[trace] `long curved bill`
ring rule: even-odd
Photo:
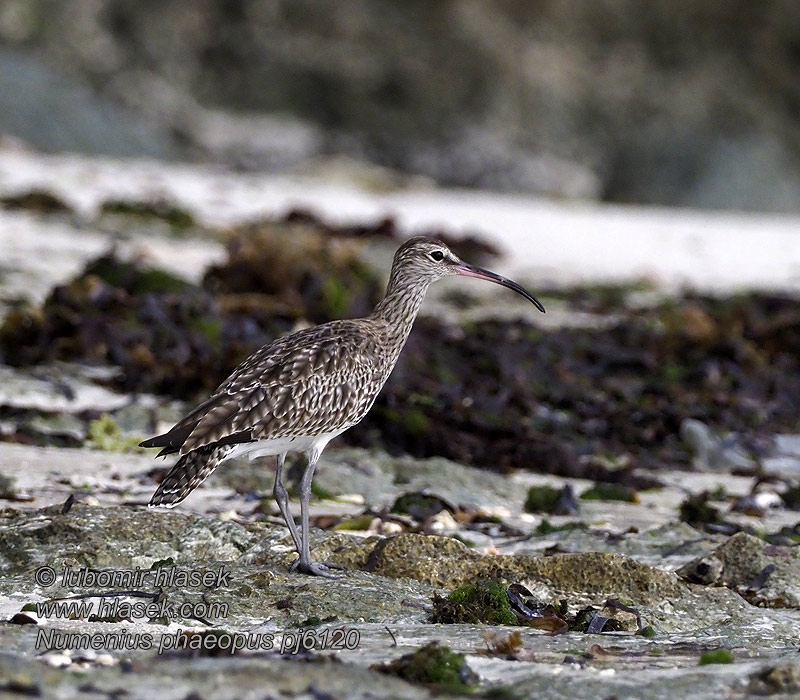
[[[518,284],[493,272],[474,266],[464,263],[459,263],[455,268],[458,274],[462,276],[472,277],[493,282],[510,289],[521,295],[536,306],[542,313],[545,313],[545,308],[531,293]]]

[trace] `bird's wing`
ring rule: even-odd
[[[339,321],[309,329],[285,337],[253,354],[239,366],[210,399],[190,414],[169,433],[182,440],[179,452],[185,454],[206,445],[333,432],[349,426],[360,420],[372,404],[382,382],[375,380],[378,373],[373,359],[378,345],[377,339],[350,322]]]
[[[165,456],[179,451],[181,447],[205,414],[221,403],[227,400],[227,395],[216,393],[195,408],[177,423],[166,433],[152,437],[139,443],[139,447],[150,448],[158,447],[162,448],[157,457]],[[234,439],[232,435],[229,442],[247,442],[252,440],[251,436],[243,434]]]

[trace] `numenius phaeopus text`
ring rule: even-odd
[[[246,454],[252,458],[277,455],[274,496],[300,556],[293,565],[298,571],[325,576],[332,575],[326,565],[312,561],[309,549],[309,504],[311,484],[318,459],[328,442],[364,418],[391,372],[407,338],[429,285],[442,277],[460,275],[492,281],[516,291],[545,312],[541,303],[521,286],[494,273],[462,262],[442,243],[432,238],[414,237],[402,244],[395,255],[385,296],[369,317],[352,320],[337,320],[287,335],[255,352],[232,372],[213,394],[166,433],[142,442],[141,447],[162,447],[159,456],[178,453],[180,457],[154,493],[149,505],[173,507],[183,500],[226,459]],[[284,460],[288,451],[305,452],[309,460],[300,483],[301,525],[299,533],[289,508],[288,495],[283,483]]]

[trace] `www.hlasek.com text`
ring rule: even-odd
[[[164,599],[157,601],[127,601],[117,597],[112,598],[100,597],[96,600],[45,601],[36,603],[36,613],[41,618],[80,619],[96,618],[112,620],[129,619],[202,619],[227,617],[229,613],[229,605],[225,602],[212,602],[198,601],[177,603]]]

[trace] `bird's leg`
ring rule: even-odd
[[[285,452],[277,455],[277,465],[273,493],[276,502],[292,538],[296,548],[299,554],[301,548],[301,540],[289,506],[288,493],[283,482],[283,471],[286,454]]]
[[[301,529],[299,557],[293,564],[291,569],[306,573],[335,579],[338,575],[332,572],[329,565],[312,561],[310,554],[310,537],[309,506],[311,494],[311,486],[317,461],[320,453],[314,451],[309,454],[308,464],[302,476],[300,487],[301,509]]]

